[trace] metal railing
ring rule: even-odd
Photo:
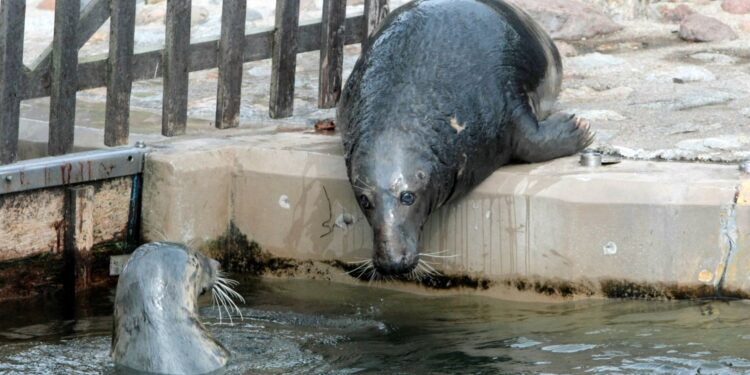
[[[215,127],[229,128],[238,126],[241,94],[242,66],[244,62],[272,59],[272,71],[269,104],[269,117],[280,118],[292,116],[297,53],[320,50],[319,91],[318,106],[325,109],[335,106],[342,88],[343,45],[363,42],[376,30],[388,11],[388,0],[365,0],[363,15],[345,16],[346,0],[324,0],[321,22],[299,24],[299,0],[276,0],[275,27],[245,34],[246,0],[223,0],[220,38],[190,43],[191,0],[167,0],[165,48],[134,52],[136,0],[92,0],[81,10],[79,0],[57,0],[55,4],[54,37],[50,46],[29,68],[23,65],[23,48],[25,0],[0,0],[0,165],[16,162],[18,147],[20,107],[21,100],[50,96],[48,155],[60,155],[73,151],[76,91],[107,86],[104,144],[110,147],[128,144],[131,87],[133,81],[163,77],[162,134],[170,137],[186,132],[189,72],[219,68]],[[78,51],[107,19],[111,19],[108,54],[79,61]]]

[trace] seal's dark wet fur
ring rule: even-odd
[[[385,21],[357,62],[342,93],[337,115],[342,135],[349,177],[360,205],[373,229],[375,239],[373,265],[382,274],[400,274],[414,269],[418,261],[418,244],[423,224],[434,210],[469,191],[499,167],[512,161],[539,162],[576,153],[592,141],[588,126],[572,116],[559,114],[547,117],[560,88],[562,71],[559,53],[550,38],[526,13],[500,0],[417,0],[394,11]]]

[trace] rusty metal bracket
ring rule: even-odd
[[[142,147],[124,147],[75,153],[59,156],[42,158],[18,162],[14,164],[0,166],[0,194],[12,193],[37,189],[69,185],[138,174],[142,172],[145,158],[148,148]]]

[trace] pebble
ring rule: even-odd
[[[743,108],[745,109],[740,110],[740,112],[744,117],[749,118],[750,118],[750,107]]]
[[[646,78],[647,81],[667,82],[684,83],[692,82],[711,81],[716,79],[715,75],[710,71],[704,68],[696,66],[680,66],[667,71],[657,72],[649,74]]]
[[[685,4],[681,4],[673,8],[667,6],[663,6],[659,8],[659,13],[660,11],[662,21],[672,23],[679,23],[688,16],[693,14],[696,12],[691,8]]]
[[[729,26],[714,18],[705,16],[698,14],[694,14],[687,17],[680,23],[679,35],[683,40],[698,42],[713,42],[727,40],[733,40],[739,37]]]
[[[721,4],[721,8],[725,11],[729,13],[736,14],[745,14],[750,13],[750,0],[723,0]]]
[[[549,32],[554,39],[571,40],[577,40],[620,31],[623,27],[595,8],[577,1],[569,0],[508,0],[526,11]]]
[[[721,65],[727,65],[735,63],[738,61],[735,57],[722,54],[718,53],[704,52],[699,52],[701,53],[696,53],[689,56],[690,58],[701,61]]]
[[[596,52],[588,54],[582,55],[569,59],[569,65],[575,69],[586,70],[602,68],[612,66],[620,65],[625,62],[623,59],[610,55],[609,55]]]

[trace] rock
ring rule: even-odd
[[[745,117],[748,118],[750,118],[750,107],[747,107],[743,109],[739,112]]]
[[[191,13],[191,26],[201,25],[207,21],[211,12],[207,8],[199,6],[193,6]]]
[[[258,21],[263,19],[263,15],[257,10],[253,9],[247,9],[245,22],[253,22]]]
[[[575,47],[563,41],[555,41],[555,44],[561,56],[565,57],[569,57],[576,56],[578,53]]]
[[[318,2],[315,0],[301,0],[299,5],[300,11],[304,12],[309,11],[316,11],[321,9],[322,8],[318,6]]]
[[[144,25],[156,22],[164,23],[166,15],[166,7],[163,5],[159,6],[145,6],[139,10],[136,14],[135,21],[136,25]]]
[[[723,0],[721,4],[721,8],[725,11],[729,13],[736,14],[743,14],[750,13],[750,0]]]
[[[53,11],[55,7],[55,0],[42,0],[36,7],[37,9],[44,10],[51,10]]]
[[[737,39],[738,35],[727,25],[716,19],[698,14],[694,14],[687,17],[680,23],[679,35],[683,40],[698,42],[712,42]]]
[[[595,53],[586,54],[571,58],[568,62],[570,67],[579,70],[586,70],[595,69],[623,64],[624,60],[615,56],[593,52]]]
[[[667,71],[659,72],[649,74],[646,78],[647,81],[670,82],[681,83],[707,81],[712,81],[716,79],[715,75],[710,71],[704,68],[696,66],[680,66]]]
[[[614,22],[610,18],[591,6],[572,0],[508,0],[526,11],[549,32],[554,39],[573,40],[578,40],[604,34],[608,34],[621,30],[622,26]]]
[[[719,65],[727,65],[735,63],[738,61],[735,57],[722,54],[718,53],[706,52],[699,52],[689,56],[690,58],[708,63],[711,63]]]
[[[673,8],[665,5],[659,8],[659,11],[661,15],[661,20],[665,22],[674,23],[679,23],[688,16],[693,14],[696,12],[691,8],[685,4],[681,4]]]

